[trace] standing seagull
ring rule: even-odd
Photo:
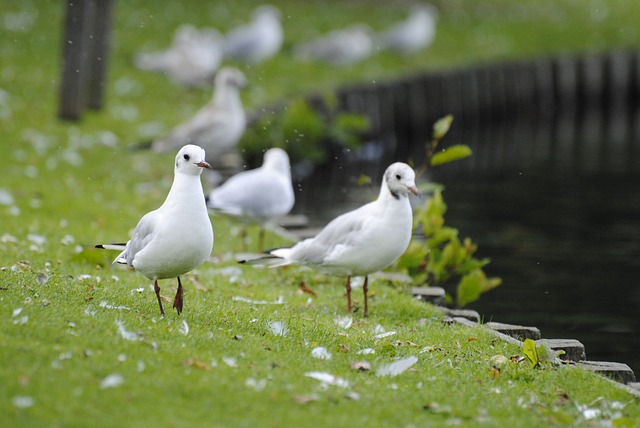
[[[180,277],[203,263],[210,256],[213,246],[214,234],[207,210],[200,178],[203,168],[212,168],[205,160],[205,151],[196,145],[186,145],[180,149],[175,159],[174,180],[166,200],[161,207],[144,215],[136,226],[131,239],[125,244],[112,244],[96,245],[97,248],[123,250],[113,263],[121,263],[133,267],[149,279],[154,281],[154,287],[161,314],[165,315],[157,280],[178,277],[178,286],[173,305],[179,315],[183,308],[183,290]]]
[[[169,134],[152,142],[152,150],[160,152],[174,150],[186,144],[195,144],[204,148],[209,156],[210,161],[235,149],[246,128],[246,116],[240,96],[240,89],[246,85],[246,80],[243,73],[233,67],[225,67],[218,72],[215,79],[215,87],[211,101],[199,110],[192,118],[176,127]]]
[[[263,227],[276,218],[286,215],[293,207],[295,200],[291,177],[289,157],[282,148],[271,148],[265,153],[262,167],[236,174],[221,186],[213,190],[209,196],[208,207],[221,212],[238,218],[245,223],[256,223]],[[264,229],[261,229],[260,234],[259,245],[262,246]]]
[[[277,54],[281,47],[284,37],[284,33],[281,22],[281,13],[276,7],[269,5],[262,5],[255,9],[252,15],[252,22],[232,29],[225,37],[224,51],[225,57],[236,59],[248,63],[258,63],[268,59]]]
[[[380,192],[377,200],[340,216],[331,221],[316,237],[307,239],[290,248],[282,248],[269,251],[267,257],[245,261],[240,263],[261,264],[273,267],[295,264],[306,265],[322,273],[337,276],[347,276],[346,288],[348,312],[351,312],[351,276],[365,276],[363,289],[364,295],[364,316],[368,317],[368,275],[388,267],[405,252],[410,242],[412,234],[412,210],[408,196],[409,192],[416,195],[415,174],[412,168],[404,163],[394,163],[388,167],[384,174]]]

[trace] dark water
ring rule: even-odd
[[[640,376],[640,158],[640,140],[635,113],[604,116],[582,112],[555,117],[550,121],[527,120],[480,130],[463,121],[456,121],[447,142],[470,144],[474,150],[474,157],[453,164],[433,169],[424,177],[445,185],[444,197],[448,207],[446,222],[479,244],[478,258],[490,257],[492,261],[485,269],[489,275],[502,277],[504,284],[467,307],[477,310],[484,319],[539,327],[544,338],[576,338],[585,345],[588,359],[626,363]],[[340,153],[330,165],[318,169],[312,177],[303,182],[295,210],[310,215],[313,225],[320,226],[333,217],[375,197],[382,172],[391,161],[412,159],[417,164],[422,157],[422,144],[397,144],[392,136],[369,145],[362,153]],[[356,185],[359,175],[376,177],[370,186]]]
[[[453,177],[441,180],[446,184],[445,199],[449,207],[447,222],[459,228],[463,235],[472,237],[480,246],[479,256],[492,258],[492,262],[486,269],[488,274],[503,277],[504,284],[472,304],[470,308],[478,310],[488,320],[538,326],[544,338],[575,338],[585,344],[588,359],[628,363],[636,373],[640,373],[640,337],[638,333],[640,321],[640,176],[627,175],[611,176],[545,174],[539,170],[512,174],[501,177],[478,177],[472,182]]]

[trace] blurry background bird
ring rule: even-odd
[[[403,54],[409,54],[414,53],[427,47],[432,43],[435,38],[436,32],[436,26],[438,13],[436,8],[429,4],[421,4],[413,8],[408,16],[405,20],[394,25],[376,37],[376,47],[385,50],[390,50],[399,52]]]
[[[278,53],[282,45],[284,37],[284,31],[281,24],[281,12],[276,7],[269,5],[262,5],[255,9],[252,15],[252,22],[235,28],[229,31],[225,36],[224,51],[225,57],[248,63],[258,63],[266,60]]]
[[[165,51],[150,53],[138,53],[133,60],[138,69],[164,73],[173,81],[181,85],[190,87],[207,86],[211,84],[215,73],[223,59],[223,47],[224,39],[218,31],[212,28],[206,28],[199,30],[192,25],[186,24],[179,27],[176,31],[171,46]]]
[[[362,60],[370,56],[373,52],[373,47],[372,32],[369,26],[359,23],[341,30],[336,30],[307,42],[298,44],[294,48],[294,55],[297,59],[309,61],[312,60],[321,61],[338,66],[349,65]]]
[[[208,162],[215,168],[219,166],[224,168],[225,156],[235,157],[237,153],[237,144],[246,129],[246,116],[240,96],[240,89],[246,85],[245,75],[234,67],[224,67],[216,75],[213,95],[211,101],[201,108],[192,118],[177,126],[166,135],[152,142],[152,150],[160,152],[172,151],[186,144],[193,144],[198,145],[205,149]]]
[[[292,182],[289,157],[285,151],[279,148],[272,148],[265,152],[262,167],[236,174],[222,185],[210,192],[207,205],[210,208],[238,219],[245,224],[257,224],[261,227],[258,243],[258,249],[262,251],[264,243],[264,228],[273,226],[272,222],[278,218],[288,214],[293,207],[295,200]],[[246,228],[243,228],[242,233],[243,249],[246,249]]]

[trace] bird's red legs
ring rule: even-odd
[[[162,314],[163,317],[165,314],[162,303],[160,293],[160,288],[158,285],[158,280],[156,279],[154,283],[154,288],[158,302],[161,314]]]
[[[363,283],[364,303],[364,317],[368,317],[368,276],[365,276],[364,285]]]
[[[299,286],[301,291],[312,295],[315,297],[317,297],[317,295],[313,290],[308,287],[304,281],[300,281]]]
[[[348,311],[349,315],[352,311],[351,294],[351,284],[350,282],[351,276],[348,276],[346,284],[346,290],[348,309]]]
[[[178,286],[174,300],[173,305],[173,306],[177,311],[178,315],[180,315],[182,311],[183,307],[183,288],[180,279],[179,275],[177,278],[178,282]]]

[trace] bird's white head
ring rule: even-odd
[[[267,5],[262,5],[258,7],[253,11],[252,16],[254,21],[263,20],[272,20],[281,21],[282,14],[278,8],[274,6],[266,4]]]
[[[290,164],[289,157],[285,150],[278,148],[271,148],[265,152],[263,160],[263,168],[273,170],[282,173],[290,174]]]
[[[190,24],[184,24],[177,28],[175,32],[174,41],[174,45],[181,47],[185,47],[189,46],[198,39],[199,32],[196,27]]]
[[[215,83],[216,88],[221,86],[230,87],[242,88],[246,86],[247,81],[244,75],[241,71],[236,68],[232,67],[225,67],[216,72]]]
[[[407,196],[409,192],[417,196],[418,193],[415,182],[415,172],[410,166],[405,163],[397,162],[389,166],[385,172],[383,180],[383,185],[386,184],[392,196],[397,199],[401,196]]]
[[[176,156],[175,161],[175,172],[190,175],[200,175],[204,167],[205,168],[212,169],[205,159],[205,151],[201,147],[194,145],[185,145],[180,150]]]

